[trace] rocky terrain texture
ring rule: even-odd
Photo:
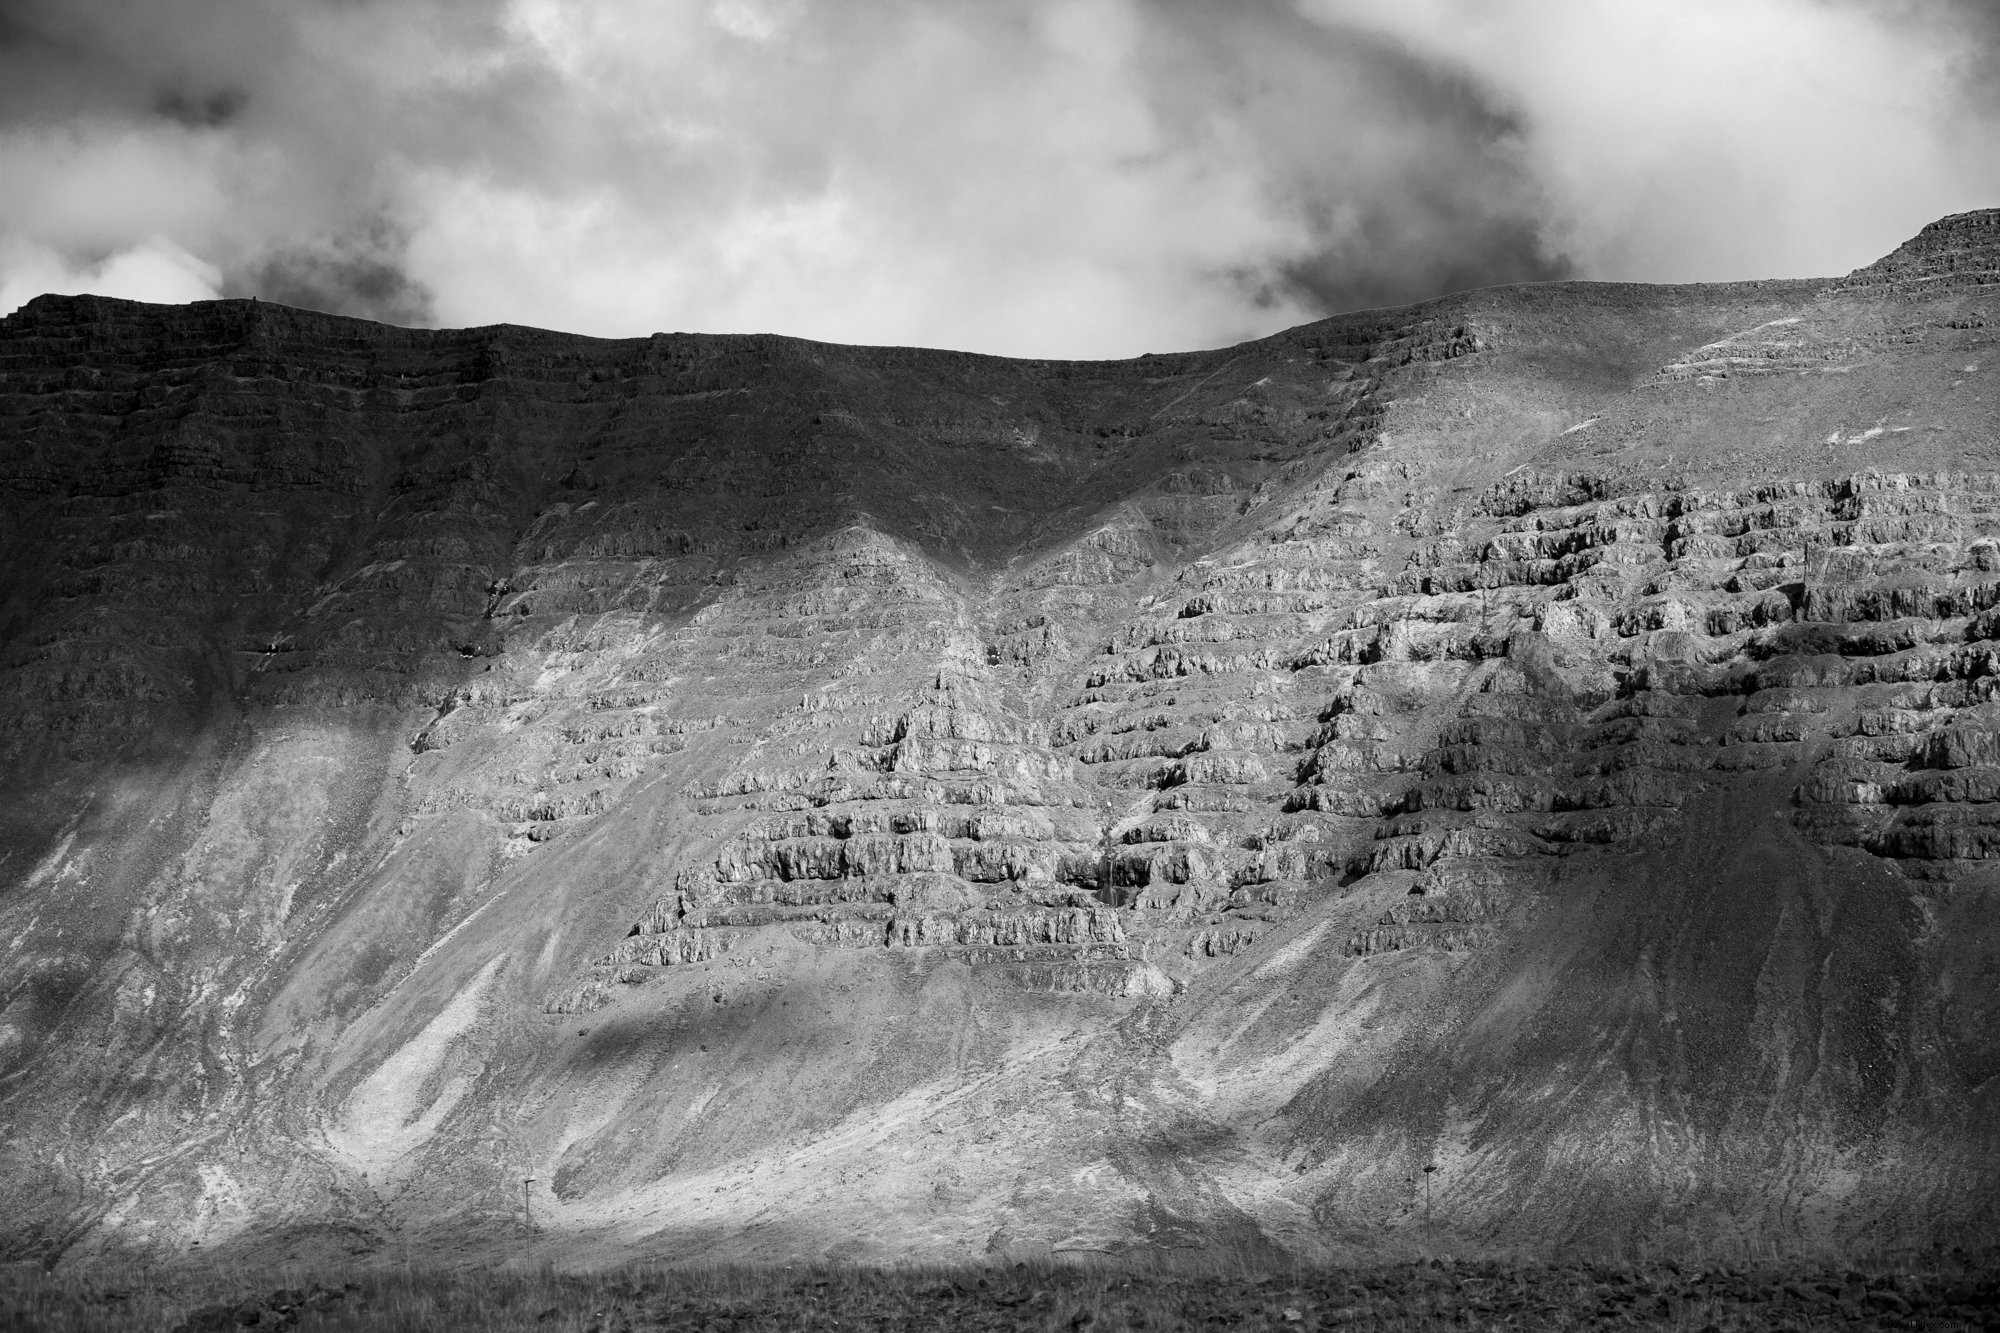
[[[26,1274],[11,1283],[0,1275],[0,1317],[48,1333],[110,1333],[144,1325],[178,1333],[232,1333],[243,1328],[362,1333],[403,1329],[532,1330],[536,1333],[651,1333],[656,1330],[847,1328],[891,1333],[933,1329],[1068,1330],[1337,1329],[1422,1333],[1438,1330],[1635,1328],[1736,1331],[1855,1329],[1967,1333],[2000,1326],[2000,1288],[1991,1251],[1825,1265],[1576,1262],[1548,1264],[1443,1258],[1342,1268],[1239,1266],[1206,1250],[1194,1263],[1015,1264],[995,1266],[623,1268],[580,1274],[373,1269],[275,1288],[246,1274],[184,1270],[167,1280]]]
[[[0,323],[0,1180],[0,1246],[45,1257],[264,1248],[309,1259],[447,1242],[459,1253],[944,1259],[1229,1245],[1312,1256],[1369,1250],[1419,1229],[1429,1173],[1435,1234],[1469,1244],[1940,1244],[2000,1230],[2000,210],[1949,217],[1847,279],[1675,287],[1577,283],[1493,289],[1329,320],[1223,350],[1083,364],[686,333],[610,342],[513,327],[417,332],[238,300],[180,307],[44,296]]]

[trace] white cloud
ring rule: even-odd
[[[219,294],[220,275],[214,268],[164,238],[152,237],[89,266],[76,266],[58,251],[14,238],[0,237],[0,316],[11,312],[37,295],[45,293],[86,293],[147,302],[176,303],[213,299]]]
[[[8,186],[0,195],[0,233],[33,238],[73,254],[117,248],[154,233],[182,235],[198,245],[208,242],[230,206],[220,155],[223,146],[212,136],[194,134],[175,126],[133,127],[106,120],[88,119],[66,124],[30,127],[0,134],[0,177]]]
[[[1623,0],[1595,5],[1548,0],[1305,0],[1309,14],[1388,35],[1429,57],[1469,69],[1522,113],[1525,160],[1550,194],[1550,220],[1561,243],[1591,276],[1644,281],[1686,281],[1839,274],[1871,261],[1937,216],[2000,203],[2000,137],[1989,109],[1969,107],[1954,73],[1976,35],[1949,4],[1910,7],[1803,0]]]
[[[744,8],[711,10],[726,26],[648,4],[599,4],[582,23],[568,11],[523,6],[516,19],[563,67],[567,87],[542,129],[597,160],[587,172],[438,167],[418,186],[409,262],[447,323],[513,320],[633,334],[660,328],[773,330],[842,341],[928,342],[1031,354],[1108,354],[1244,337],[1314,313],[1296,302],[1261,307],[1216,274],[1304,252],[1311,238],[1269,203],[1257,154],[1220,136],[1180,143],[1164,133],[1132,54],[1140,21],[1135,4],[1111,2],[943,12],[884,5],[860,22],[760,21],[746,42]]]

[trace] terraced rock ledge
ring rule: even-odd
[[[1675,287],[1580,283],[1493,289],[1330,320],[1223,350],[1083,364],[683,333],[609,342],[518,328],[410,331],[244,301],[168,307],[44,296],[0,324],[0,936],[0,1178],[12,1200],[0,1246],[45,1258],[214,1251],[354,1258],[400,1243],[497,1244],[533,1210],[539,1254],[949,1261],[1245,1244],[1308,1258],[1400,1243],[1419,1226],[1429,1165],[1434,1237],[1551,1248],[1609,1236],[1660,1246],[1959,1244],[2000,1219],[2000,213],[1951,217],[1847,279]]]

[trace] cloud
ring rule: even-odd
[[[1153,78],[1171,33],[1138,5],[1114,2],[1040,6],[887,4],[826,7],[599,6],[583,21],[568,6],[520,7],[526,46],[562,75],[539,131],[561,140],[466,171],[424,170],[412,258],[439,292],[440,315],[451,321],[494,319],[525,305],[553,323],[639,333],[654,328],[765,328],[849,341],[930,342],[1057,354],[1134,351],[1251,334],[1273,322],[1232,276],[1306,249],[1307,226],[1268,197],[1257,147],[1225,122],[1175,127],[1160,113]],[[504,290],[476,281],[479,273],[508,274]],[[1282,321],[1314,313],[1295,302],[1277,312]]]
[[[147,302],[180,303],[214,298],[221,293],[219,271],[164,238],[152,237],[90,265],[80,267],[61,252],[15,238],[0,237],[0,311],[11,311],[38,294],[87,292]]]
[[[425,172],[411,252],[448,322],[482,322],[528,308],[548,323],[621,332],[673,328],[762,327],[845,341],[929,342],[1032,354],[1111,355],[1229,341],[1343,308],[1417,299],[1459,286],[1564,275],[1569,267],[1547,250],[1507,115],[1476,85],[1364,33],[1337,34],[1279,3],[1143,4],[1120,0],[1008,5],[881,3],[836,8],[737,3],[724,7],[517,5],[518,54],[557,74],[539,131],[564,140],[465,171]],[[584,166],[551,173],[551,158]]]
[[[1624,0],[1600,5],[1543,0],[1305,0],[1306,12],[1334,27],[1368,32],[1477,79],[1516,110],[1523,163],[1546,192],[1545,236],[1591,276],[1646,281],[1688,281],[1839,274],[1870,261],[1945,213],[2000,204],[2000,124],[1991,95],[2000,22],[1986,2],[1837,3],[1832,0]]]
[[[1518,110],[1504,91],[1469,77],[1460,68],[1357,25],[1315,23],[1291,9],[1271,9],[1258,24],[1238,24],[1238,12],[1188,5],[1189,24],[1176,62],[1156,79],[1155,105],[1167,106],[1185,122],[1222,113],[1254,162],[1267,205],[1301,221],[1306,242],[1296,253],[1271,256],[1260,280],[1321,312],[1400,304],[1467,287],[1572,276],[1573,265],[1546,233],[1543,190],[1529,166]]]
[[[406,246],[401,238],[387,233],[386,222],[351,230],[317,244],[274,248],[239,266],[222,288],[221,295],[236,297],[251,296],[277,303],[413,326],[429,324],[435,316],[431,291],[406,271]]]
[[[0,0],[0,310],[40,282],[244,294],[403,323],[524,322],[612,336],[666,329],[778,331],[833,340],[932,344],[1033,355],[1121,355],[1233,341],[1341,309],[1405,302],[1465,286],[1569,276],[1674,280],[1842,271],[1874,258],[1938,213],[1999,200],[1993,22],[1976,0],[1959,5],[1823,0],[1144,0],[280,0]]]

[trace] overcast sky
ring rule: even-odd
[[[168,302],[241,294],[403,323],[456,326],[506,321],[619,337],[661,330],[781,332],[837,341],[935,345],[1024,355],[1119,356],[1227,343],[1342,310],[1406,302],[1464,287],[1565,277],[1676,281],[1839,274],[1877,258],[1937,215],[2000,203],[2000,0],[12,0],[0,0],[0,314],[43,290],[88,291]]]

